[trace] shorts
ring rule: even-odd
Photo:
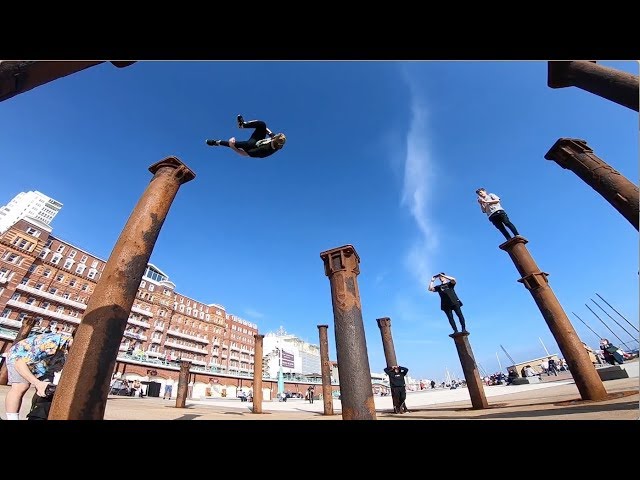
[[[16,369],[14,363],[6,361],[6,365],[8,374],[8,384],[10,385],[14,383],[30,384],[30,382],[21,376]]]

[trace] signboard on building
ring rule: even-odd
[[[281,354],[282,356],[282,367],[289,368],[294,368],[294,355],[285,351],[283,349]]]

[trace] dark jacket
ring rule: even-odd
[[[393,389],[393,387],[405,387],[405,378],[404,378],[408,371],[406,367],[399,366],[399,371],[395,372],[390,366],[384,369],[385,373],[389,376],[390,385]]]

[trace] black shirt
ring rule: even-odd
[[[393,387],[405,387],[405,380],[404,378],[408,371],[407,367],[400,367],[398,372],[396,372],[389,367],[384,369],[385,373],[389,376],[390,386]]]
[[[454,288],[456,283],[454,280],[449,281],[449,282],[434,286],[434,290],[440,295],[441,301],[441,309],[444,310],[449,309],[458,305],[461,306],[463,305],[455,292]]]
[[[278,151],[272,147],[270,141],[258,146],[256,140],[250,139],[246,141],[236,141],[235,147],[244,151],[251,157],[256,158],[264,158],[269,156]]]

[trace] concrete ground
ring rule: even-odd
[[[473,410],[467,389],[439,389],[408,393],[406,402],[409,412],[401,415],[392,413],[391,397],[374,397],[377,419],[382,420],[613,420],[640,420],[639,367],[637,359],[624,365],[629,375],[626,379],[610,380],[603,383],[610,397],[603,401],[583,401],[573,380],[568,374],[557,377],[545,378],[542,383],[516,386],[485,386],[484,390],[489,408]],[[262,404],[263,414],[251,413],[252,404],[235,399],[218,399],[188,400],[186,408],[175,408],[175,400],[163,400],[159,398],[141,398],[109,396],[105,413],[104,420],[342,420],[340,400],[333,400],[334,415],[325,417],[323,402],[316,400],[312,405],[302,399],[290,399],[286,402],[269,401]],[[24,398],[21,419],[27,414],[34,388]],[[0,411],[4,420],[4,397],[9,387],[0,385]]]

